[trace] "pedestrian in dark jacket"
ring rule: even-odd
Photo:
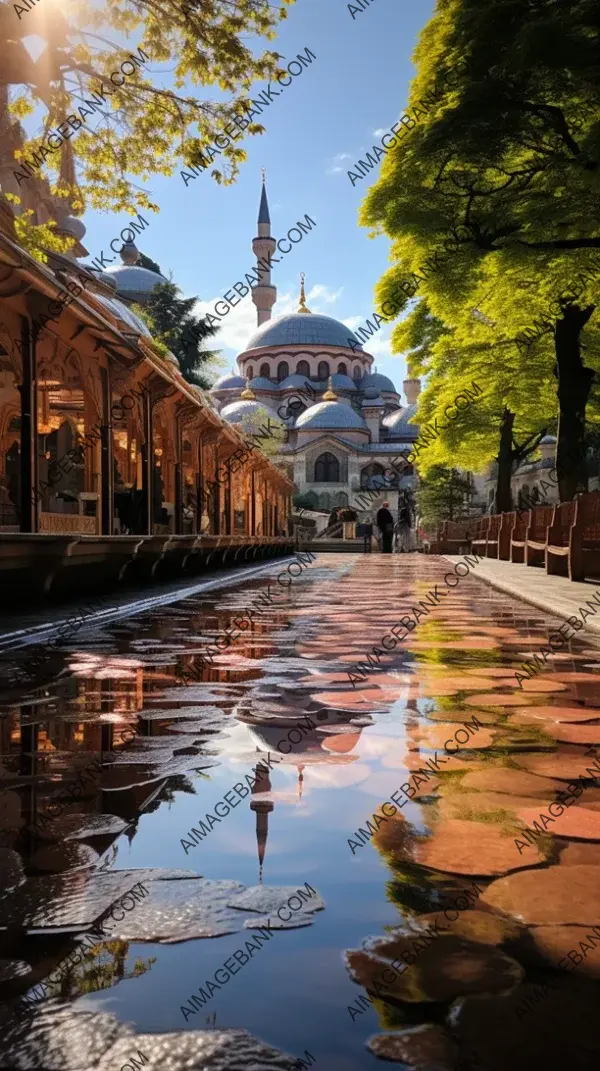
[[[392,553],[392,548],[394,525],[393,517],[389,510],[389,502],[384,502],[382,507],[377,512],[376,520],[377,526],[381,532],[382,544],[382,553]]]

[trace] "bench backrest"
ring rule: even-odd
[[[583,538],[589,541],[596,541],[600,542],[600,492],[596,491],[579,495],[575,500],[575,504],[577,509],[576,516],[577,525],[583,527]]]
[[[525,540],[527,531],[531,523],[531,510],[519,510],[514,513],[515,519],[511,535],[512,540],[521,542]]]
[[[537,507],[532,512],[530,527],[528,533],[528,537],[536,541],[541,541],[545,540],[548,527],[551,525],[554,512],[554,506]]]
[[[569,530],[575,520],[577,505],[577,500],[556,504],[553,521],[553,526],[561,530],[561,535],[567,542]]]

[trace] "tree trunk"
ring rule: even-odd
[[[495,509],[497,513],[510,512],[512,507],[511,483],[513,454],[513,430],[515,418],[515,414],[505,407],[503,414],[500,430],[500,440],[497,461],[498,467],[496,487],[496,496]]]
[[[592,369],[585,367],[581,357],[580,346],[581,331],[594,311],[593,305],[584,310],[575,305],[564,308],[562,319],[557,321],[555,334],[556,374],[558,382],[557,393],[559,404],[558,438],[556,460],[560,501],[572,500],[578,492],[587,491],[586,451],[584,439],[586,405],[595,374]]]

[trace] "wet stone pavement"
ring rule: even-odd
[[[58,1071],[120,1071],[125,1068],[273,1071],[312,1066],[328,1071],[362,1071],[391,1063],[421,1071],[528,1071],[532,1067],[589,1071],[600,1055],[595,1013],[600,975],[600,666],[598,641],[583,633],[548,658],[544,671],[519,688],[514,671],[547,644],[556,620],[478,581],[476,564],[456,580],[451,563],[436,557],[322,555],[284,590],[266,577],[181,600],[139,616],[80,631],[54,655],[46,677],[29,693],[12,687],[0,700],[0,1068]],[[200,658],[242,612],[261,601],[251,627],[200,670]],[[1,672],[26,667],[32,647],[2,655]],[[409,633],[398,624],[422,600],[427,608]],[[435,584],[444,596],[426,601]]]

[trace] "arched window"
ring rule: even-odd
[[[339,492],[335,497],[335,502],[336,506],[343,507],[348,507],[348,495],[344,492]]]
[[[319,456],[315,463],[315,482],[339,482],[340,478],[340,468],[338,459],[333,454],[326,452]]]
[[[277,371],[277,378],[280,383],[283,380],[288,377],[289,373],[289,367],[287,362],[283,361],[278,364]]]
[[[309,378],[310,376],[310,367],[308,361],[304,360],[298,361],[296,372],[297,374]]]
[[[247,376],[250,380],[254,378],[254,373],[253,366],[248,366],[247,371]]]
[[[361,367],[357,365],[358,366],[354,366],[353,377],[355,381],[359,381],[362,377],[362,371]]]
[[[327,510],[331,508],[331,497],[329,493],[325,492],[319,496],[319,504],[321,509],[327,509]]]
[[[339,374],[347,375],[347,366],[344,362],[340,362],[338,365],[337,372]]]
[[[325,361],[320,361],[318,367],[318,371],[317,375],[319,380],[328,380],[330,373],[330,368],[329,363]]]
[[[259,376],[263,377],[270,378],[270,368],[268,363],[263,363],[260,368]]]

